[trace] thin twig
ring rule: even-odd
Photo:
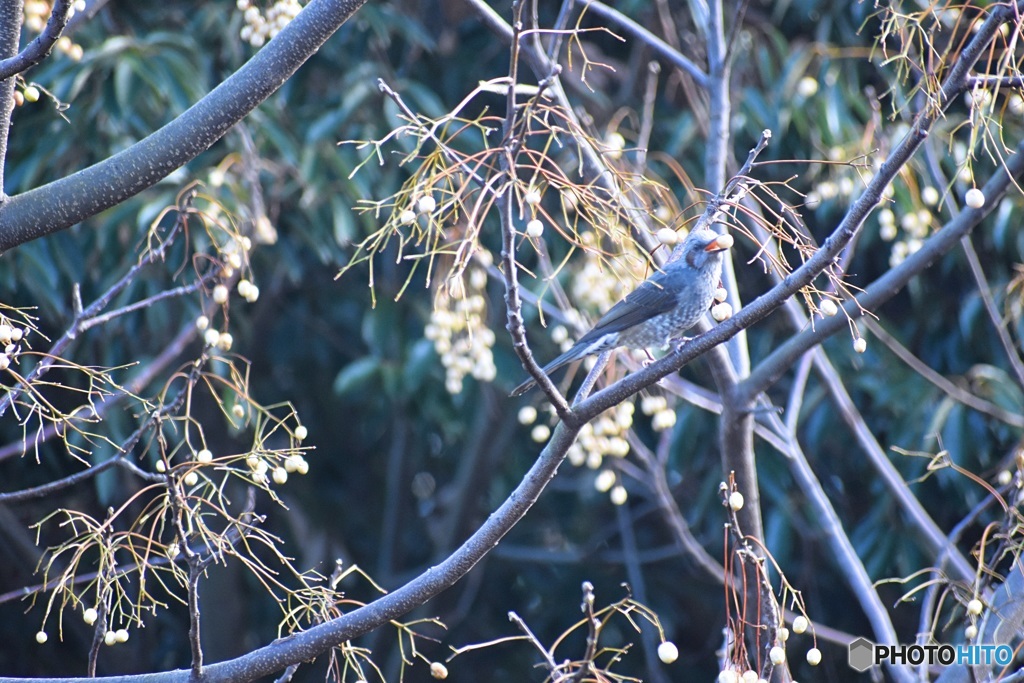
[[[895,355],[910,367],[913,371],[945,393],[951,398],[974,410],[1017,428],[1024,428],[1024,415],[1010,412],[997,405],[978,396],[952,382],[923,362],[892,336],[876,321],[869,318],[864,318],[865,327]]]

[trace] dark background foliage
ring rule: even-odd
[[[311,476],[292,479],[280,494],[289,509],[261,506],[298,565],[329,573],[336,558],[359,565],[387,589],[445,557],[501,501],[539,451],[515,416],[522,402],[505,397],[523,374],[503,332],[499,283],[492,283],[489,321],[497,333],[495,383],[468,382],[458,396],[446,393],[443,369],[423,332],[433,301],[421,278],[396,302],[407,272],[387,257],[376,264],[376,307],[372,307],[365,264],[336,279],[358,239],[377,226],[373,214],[351,211],[359,199],[378,199],[396,190],[408,171],[392,163],[349,174],[367,152],[337,141],[379,139],[398,123],[394,106],[376,88],[382,77],[418,112],[436,117],[457,103],[478,81],[506,73],[508,50],[459,2],[371,2],[282,88],[243,123],[258,152],[260,187],[279,240],[256,249],[253,268],[262,295],[256,304],[233,303],[230,312],[236,352],[250,360],[254,394],[264,402],[291,401],[309,430]],[[430,659],[445,659],[447,648],[514,634],[507,611],[520,613],[543,642],[550,642],[579,618],[580,582],[594,582],[600,604],[626,595],[623,526],[631,527],[646,583],[646,604],[657,612],[683,655],[667,672],[672,681],[714,677],[723,621],[723,592],[675,548],[643,487],[628,483],[632,496],[621,510],[593,488],[594,472],[566,464],[536,508],[468,578],[412,616],[440,618],[448,629],[426,628],[439,641],[418,643]],[[81,63],[56,55],[28,75],[71,107],[60,116],[47,98],[16,111],[5,188],[12,195],[104,158],[172,119],[239,66],[253,51],[237,37],[243,20],[230,2],[114,3],[73,36],[86,50]],[[892,131],[893,73],[870,56],[878,26],[871,3],[792,2],[751,4],[735,34],[734,153],[741,160],[764,127],[775,133],[767,159],[821,159],[837,147],[847,159],[861,153],[865,126],[877,122]],[[91,301],[135,261],[145,228],[192,179],[226,201],[243,203],[250,190],[235,177],[215,187],[211,171],[227,154],[243,150],[242,135],[234,132],[186,167],[139,196],[69,231],[19,247],[0,260],[0,302],[35,307],[44,334],[57,337],[72,317],[72,286]],[[947,449],[960,465],[989,478],[1006,466],[1020,434],[948,401],[877,342],[860,356],[841,335],[825,345],[882,444],[914,450]],[[877,313],[882,325],[934,369],[1015,412],[1022,402],[961,256],[940,261]],[[812,379],[804,404],[800,438],[873,579],[906,575],[927,564],[821,387]],[[811,619],[853,635],[870,632],[780,455],[761,443],[757,452],[768,548],[806,600]],[[670,484],[697,537],[714,557],[722,557],[721,471],[713,416],[681,405],[670,451]],[[256,583],[231,564],[212,568],[201,594],[208,661],[234,657],[275,637],[280,613]],[[637,41],[586,33],[587,53],[616,68],[594,72],[589,88],[568,78],[599,132],[619,121],[628,140],[635,137],[648,53]],[[79,674],[92,633],[77,617],[64,620],[63,642],[33,643],[42,611],[17,600],[0,604],[0,673],[23,676]],[[150,359],[200,311],[200,297],[149,308],[83,335],[69,353],[78,362],[111,367]],[[703,126],[689,91],[665,68],[650,147],[681,166],[697,186],[702,186]],[[149,671],[188,665],[187,614],[175,604],[100,662],[100,674]],[[46,497],[1,510],[0,593],[32,584],[40,551],[27,528],[59,504]],[[537,681],[536,654],[523,644],[503,644],[457,658],[450,666],[454,680]],[[973,237],[1000,300],[1022,249],[1015,206],[992,219]],[[985,493],[965,478],[945,470],[910,486],[944,530],[954,526]],[[67,474],[77,466],[51,444],[39,455],[0,463],[0,481],[29,485]],[[134,485],[114,473],[71,490],[59,505],[101,512]],[[870,282],[888,267],[890,248],[871,223],[848,270],[853,284]],[[860,184],[852,169],[793,163],[766,168],[766,179],[786,180],[805,193],[843,175]],[[751,354],[760,359],[793,332],[779,314],[749,331]],[[798,660],[793,675],[834,681],[849,677],[843,648],[820,642],[826,662],[814,675]],[[390,677],[397,677],[399,659],[394,632],[384,629],[362,640]],[[848,197],[838,196],[805,213],[811,234],[824,237],[844,211]],[[153,267],[124,297],[156,292],[173,284],[181,250],[163,267]],[[750,299],[765,287],[759,273],[743,269],[754,248],[742,242],[736,249],[741,291]],[[659,34],[654,6],[636,0],[617,8]],[[249,435],[224,427],[206,438],[225,450],[244,449]],[[919,628],[916,609],[892,611],[901,640],[910,641]],[[701,56],[681,5],[671,8],[688,55]],[[115,438],[131,432],[134,416],[127,407],[108,416]],[[893,456],[908,481],[924,475],[926,460]],[[912,210],[921,204],[910,185],[897,186],[894,208]],[[375,593],[369,583],[349,579],[347,596],[368,601]],[[22,438],[15,418],[0,421],[0,443]],[[796,92],[802,76],[816,78],[821,88],[812,99]],[[683,376],[712,387],[703,363],[685,368]],[[687,202],[667,166],[653,158],[652,167]],[[608,643],[640,642],[623,621]],[[622,670],[645,677],[644,658],[634,654]],[[891,606],[905,589],[894,584],[879,590]],[[299,672],[305,681],[323,676],[323,661]],[[555,349],[538,334],[535,348],[546,359]],[[785,405],[787,380],[772,390],[778,405]],[[568,640],[563,656],[574,656],[582,640]],[[413,681],[427,678],[421,665],[408,673]],[[871,149],[898,140],[879,134]]]

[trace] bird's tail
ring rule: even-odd
[[[556,358],[542,368],[542,372],[546,375],[550,376],[553,372],[566,365],[586,355],[586,349],[576,345]],[[525,393],[534,387],[537,382],[532,377],[520,384],[510,393],[510,397],[516,397]]]

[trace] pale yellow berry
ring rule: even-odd
[[[129,633],[127,629],[121,628],[123,629],[118,629],[115,633],[115,641],[118,643],[122,643],[126,642],[129,638]]]
[[[784,643],[789,639],[789,629],[785,627],[780,627],[777,631],[777,638],[779,642]]]
[[[305,459],[300,457],[298,464],[297,471],[300,475],[304,475],[308,473],[309,469],[309,464]]]
[[[726,289],[722,287],[717,287],[715,291],[714,297],[714,301],[720,303],[725,301],[728,297],[728,293]]]
[[[526,229],[526,233],[529,237],[538,238],[544,233],[544,224],[538,219],[533,219],[528,222]]]
[[[214,302],[221,305],[227,302],[229,293],[227,288],[224,284],[219,284],[214,287],[212,295]]]
[[[810,76],[805,76],[798,81],[797,90],[798,94],[802,97],[807,98],[814,96],[817,92],[819,87],[818,81],[814,78]]]
[[[967,626],[965,630],[965,638],[968,640],[974,640],[978,634],[978,630],[976,625],[972,624]]]
[[[820,304],[819,307],[823,315],[830,317],[835,316],[838,312],[838,308],[835,302],[830,299],[823,299]]]
[[[805,633],[809,626],[809,622],[807,618],[803,615],[799,615],[793,619],[792,629],[794,633],[799,634]]]
[[[24,95],[24,99],[29,102],[37,102],[40,98],[40,91],[37,87],[33,86],[28,86],[23,91]]]
[[[531,437],[533,441],[539,443],[547,441],[550,436],[550,428],[546,425],[542,424],[538,424],[531,430]]]
[[[158,460],[155,465],[155,468],[158,473],[162,473],[166,472],[166,466],[163,460]]]
[[[984,206],[986,199],[984,194],[979,188],[972,188],[965,194],[965,202],[969,208],[979,209]]]
[[[236,287],[238,294],[244,298],[248,299],[251,289],[253,285],[249,280],[245,279],[241,279],[238,283]]]
[[[853,347],[855,352],[859,353],[863,353],[866,351],[867,345],[866,339],[859,337],[854,340]]]
[[[817,666],[821,662],[822,656],[821,652],[817,647],[813,647],[807,651],[806,658],[808,663],[812,666]]]
[[[204,448],[196,454],[196,459],[199,463],[204,464],[208,464],[212,462],[213,458],[212,452],[209,450]]]
[[[628,498],[628,493],[625,487],[620,484],[613,487],[610,492],[610,498],[612,503],[616,506],[625,504]]]
[[[285,467],[276,467],[273,472],[273,479],[276,484],[281,485],[285,484],[288,478],[288,473]]]
[[[619,132],[613,132],[607,137],[606,144],[608,148],[607,155],[611,159],[616,160],[621,158],[623,149],[625,148],[625,139]]]
[[[210,322],[209,318],[205,315],[200,315],[196,320],[195,324],[197,329],[200,331],[204,331],[208,329]]]
[[[933,206],[937,205],[940,199],[940,195],[937,189],[932,186],[925,186],[921,192],[921,198],[923,203],[929,206]]]
[[[223,333],[219,334],[216,345],[218,349],[225,351],[230,350],[233,344],[233,336],[228,331]]]
[[[0,345],[7,345],[13,340],[14,329],[11,325],[5,324],[0,324]]]
[[[596,490],[602,493],[608,492],[615,485],[616,479],[615,473],[612,470],[607,469],[600,471],[595,480],[594,486]]]
[[[108,646],[113,646],[116,642],[116,634],[113,630],[108,630],[104,635],[104,643]]]
[[[244,417],[246,413],[245,407],[239,403],[235,403],[231,409],[232,414],[235,418],[240,419]]]
[[[720,322],[724,321],[732,317],[733,311],[731,304],[727,302],[721,302],[712,307],[711,312],[712,317],[717,321]]]
[[[739,683],[739,673],[735,670],[730,668],[721,671],[717,678],[717,683]]]
[[[679,653],[678,648],[672,641],[665,641],[660,643],[657,649],[658,656],[661,661],[666,664],[671,664],[677,660]]]
[[[975,598],[968,602],[967,606],[967,610],[968,614],[975,616],[980,615],[983,610],[983,604],[979,599]]]
[[[540,193],[536,188],[532,188],[524,195],[524,201],[529,205],[534,206],[540,203],[541,197]]]
[[[246,459],[247,466],[251,469],[255,470],[258,466],[261,461],[257,455],[253,454],[249,454]]]
[[[662,244],[669,246],[675,245],[678,241],[678,233],[674,230],[667,227],[663,227],[657,231],[656,236],[657,240]]]
[[[35,635],[35,639],[38,644],[43,644],[47,642],[48,636],[45,631],[39,630]]]
[[[14,328],[12,332],[11,339],[14,343],[21,341],[23,335],[28,333],[28,327],[24,331],[20,328]]]
[[[220,332],[215,329],[210,328],[206,330],[204,334],[204,340],[207,346],[213,347],[217,347],[220,337]]]
[[[533,406],[528,405],[523,407],[518,411],[517,418],[519,423],[523,425],[529,425],[534,423],[537,418],[537,409]]]
[[[436,679],[446,679],[448,675],[447,667],[443,664],[435,661],[430,664],[430,672],[432,677]]]
[[[265,472],[253,472],[252,478],[254,483],[261,486],[266,485],[268,480],[267,476]]]
[[[299,464],[302,460],[301,456],[297,454],[294,454],[287,456],[284,462],[284,467],[287,473],[292,473],[297,472],[299,468]]]
[[[0,353],[0,371],[5,370],[9,367],[11,363],[10,356],[6,353]]]
[[[786,660],[785,650],[779,646],[773,646],[769,652],[769,656],[772,663],[777,666],[781,666]]]
[[[295,428],[294,433],[295,439],[300,442],[304,440],[308,437],[308,429],[303,425],[299,425]]]
[[[728,500],[729,506],[733,511],[738,511],[742,509],[745,501],[743,495],[738,491],[733,491],[729,496]]]
[[[425,195],[417,200],[416,206],[419,213],[426,214],[432,213],[436,208],[436,202],[433,197],[429,195]]]
[[[399,221],[401,224],[408,225],[415,223],[416,219],[416,214],[413,210],[406,209],[400,214]]]
[[[190,487],[195,486],[198,482],[198,475],[195,471],[191,471],[186,474],[183,478],[183,482],[186,486]]]
[[[1013,477],[1012,473],[1008,470],[1001,470],[997,476],[997,483],[1002,486],[1006,486],[1012,482]]]
[[[755,671],[749,669],[743,673],[741,678],[742,678],[743,683],[758,683],[759,677]]]
[[[652,428],[656,431],[663,431],[673,428],[677,420],[675,411],[670,409],[665,409],[655,413],[652,419]]]

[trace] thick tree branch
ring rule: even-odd
[[[865,289],[863,293],[845,306],[846,314],[855,319],[863,315],[863,311],[874,310],[901,290],[910,280],[960,243],[960,238],[970,232],[996,206],[1012,184],[1024,174],[1024,140],[982,189],[986,199],[986,205],[980,209],[964,210],[926,241],[920,250],[911,255],[900,265],[888,271]],[[839,331],[848,329],[848,320],[844,314],[816,322],[814,327],[792,337],[763,360],[744,383],[748,395],[756,395],[772,385],[803,353]],[[792,274],[787,280],[806,268],[813,258]],[[716,330],[744,316],[742,312]],[[834,236],[827,240],[823,250],[832,242]]]
[[[50,16],[42,32],[19,53],[13,57],[0,60],[0,80],[4,80],[27,70],[47,57],[63,32],[68,22],[71,8],[73,4],[73,0],[56,0],[53,4]]]
[[[157,131],[123,151],[75,174],[9,198],[0,208],[0,252],[67,228],[127,199],[151,186],[213,145],[231,127],[277,90],[346,20],[364,4],[365,0],[313,0],[294,20],[239,70],[181,115]]]

